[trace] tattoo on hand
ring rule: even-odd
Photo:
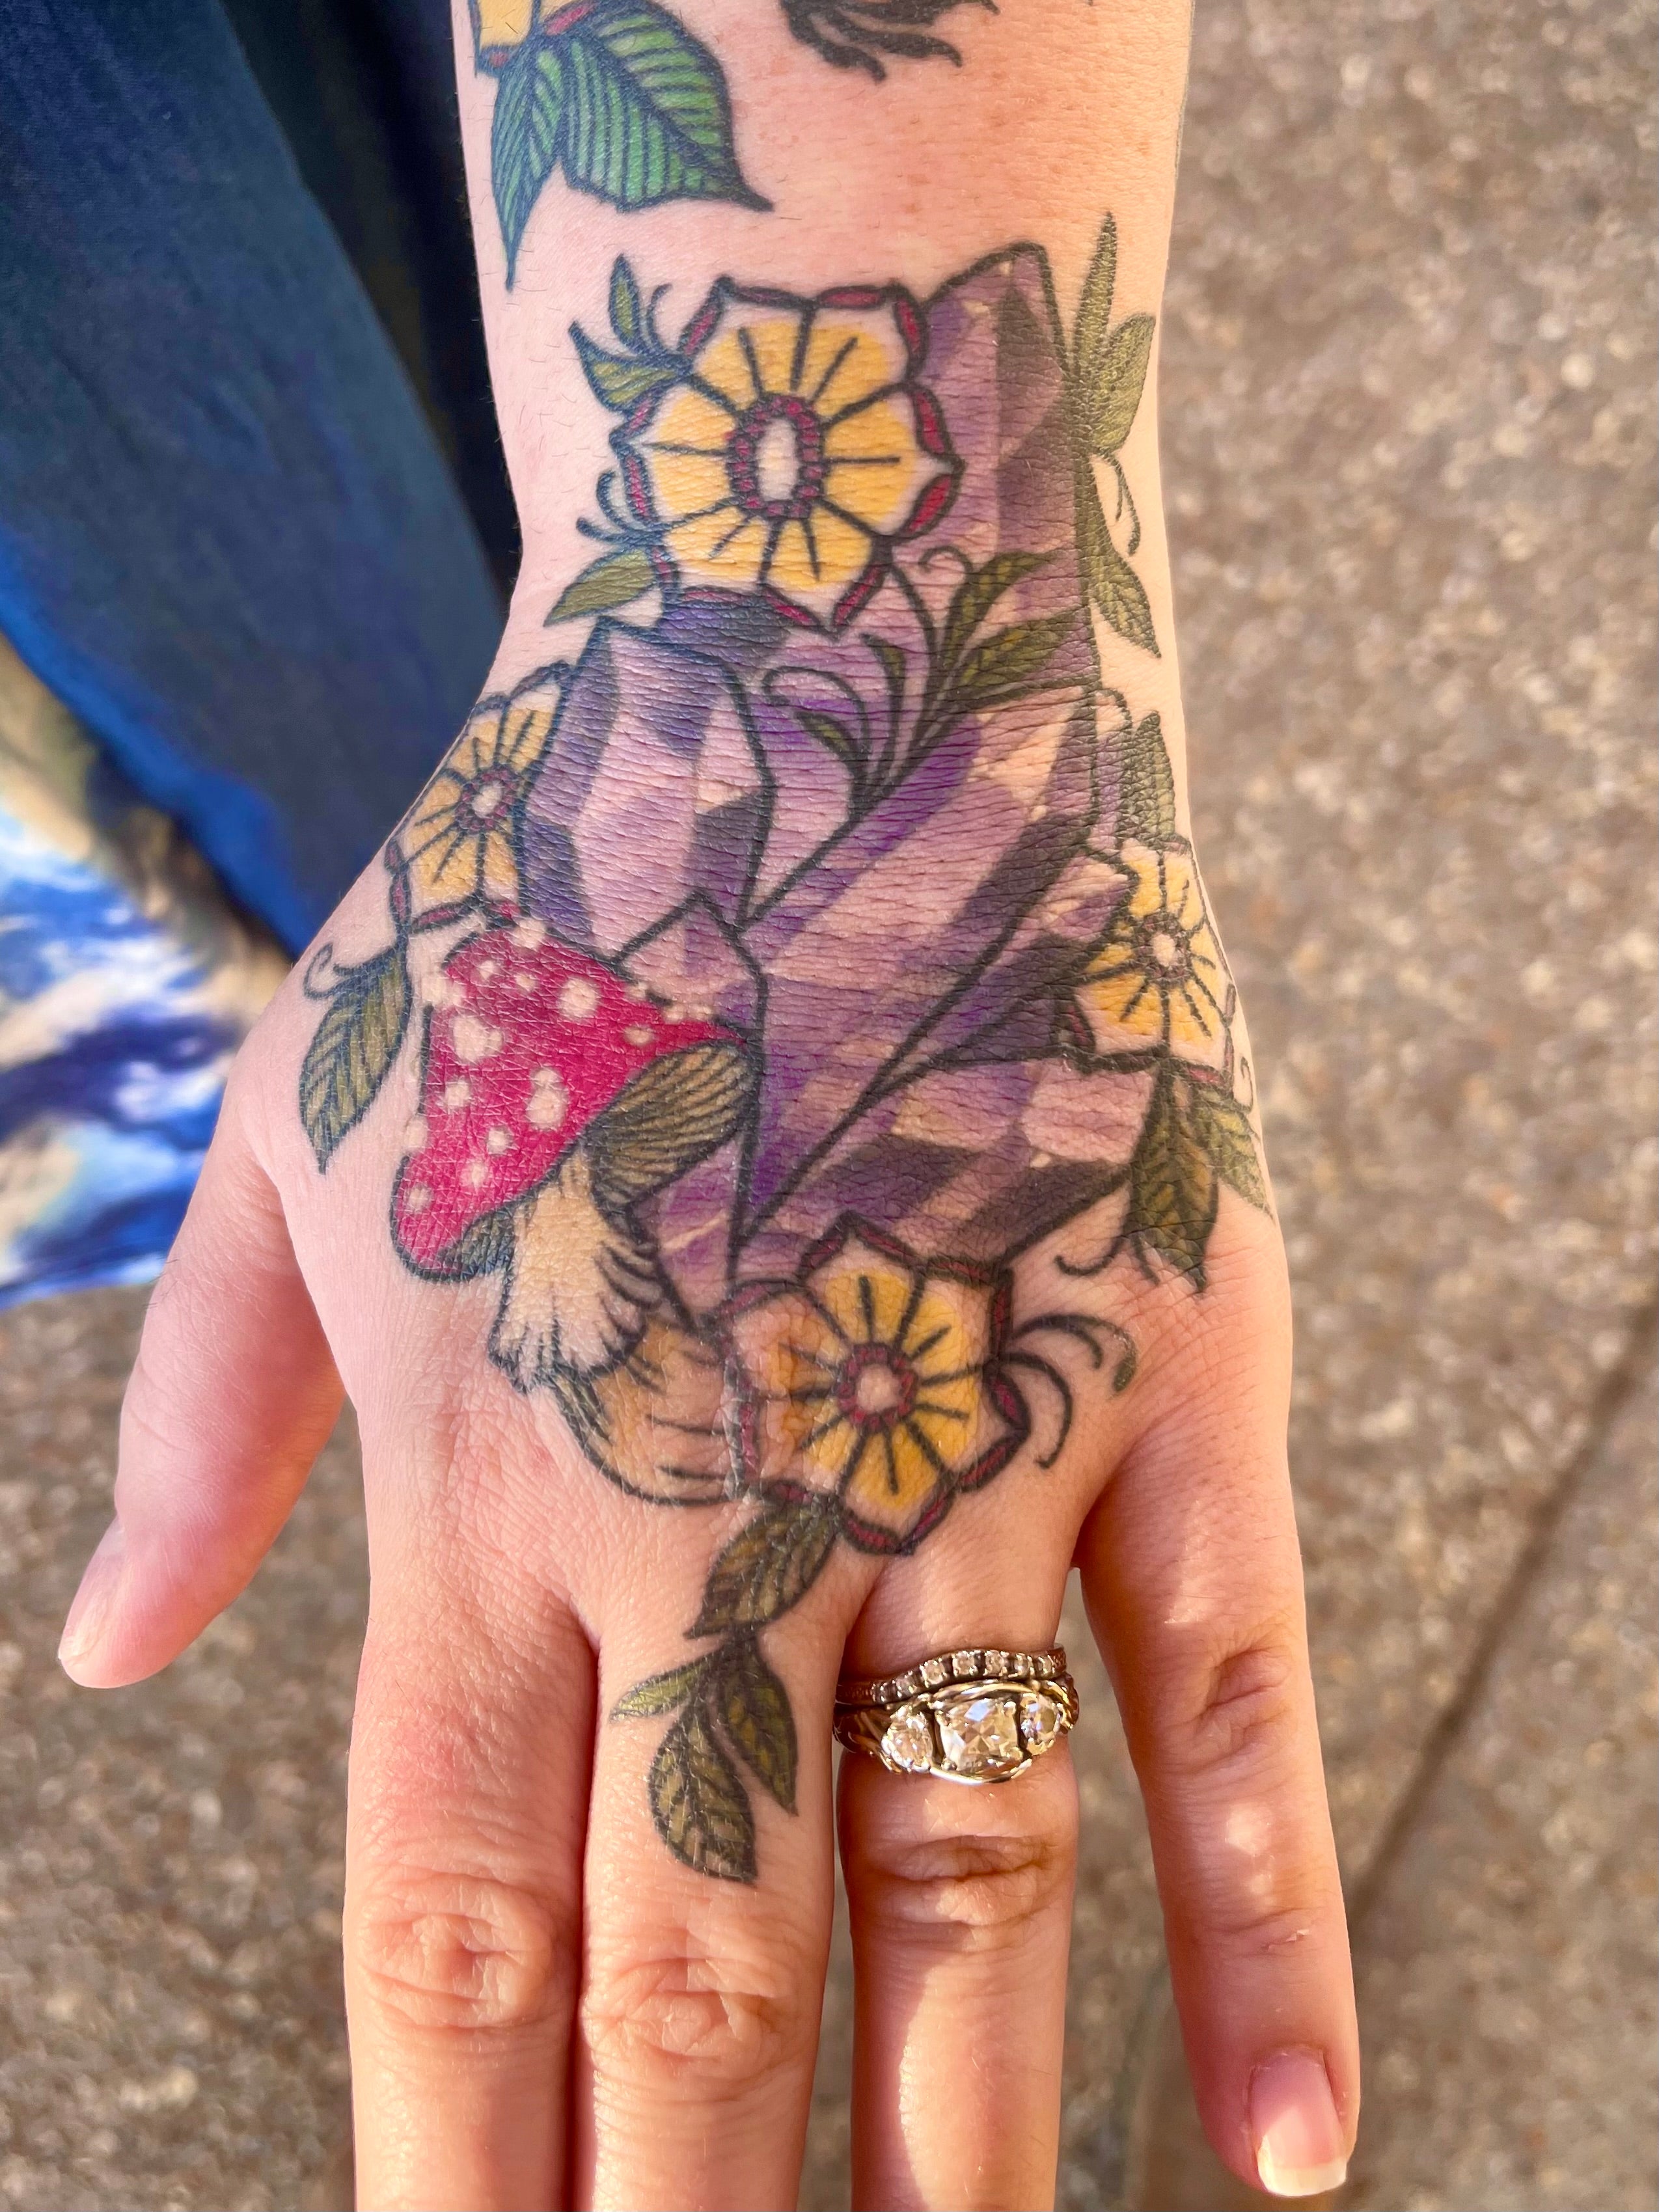
[[[390,1189],[390,1233],[404,1263],[431,1281],[500,1284],[489,1353],[520,1392],[548,1392],[594,1467],[644,1499],[750,1508],[710,1568],[689,1659],[631,1691],[615,1717],[667,1721],[649,1784],[659,1832],[688,1865],[741,1881],[757,1870],[751,1782],[793,1808],[797,1747],[787,1693],[762,1649],[763,1632],[805,1597],[838,1548],[903,1553],[1018,1455],[1052,1466],[1072,1426],[1079,1361],[1127,1388],[1135,1352],[1115,1324],[1074,1308],[1066,1279],[1127,1266],[1201,1286],[1222,1187],[1265,1207],[1249,1067],[1235,1047],[1236,993],[1183,836],[1158,714],[1136,714],[1101,672],[1103,635],[1155,652],[1122,459],[1151,352],[1152,318],[1110,319],[1115,237],[1108,222],[1068,337],[1041,250],[1018,246],[979,263],[921,304],[896,284],[799,296],[720,283],[673,343],[625,261],[612,275],[608,344],[574,334],[595,398],[618,418],[591,532],[605,547],[548,618],[596,617],[578,657],[481,706],[386,851],[393,942],[354,967],[315,955],[305,986],[324,1007],[300,1078],[300,1108],[320,1168],[369,1110],[419,1011],[420,1097]],[[1094,1207],[1111,1225],[1041,1268],[1020,1257]]]

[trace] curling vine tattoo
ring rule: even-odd
[[[392,942],[355,967],[319,952],[306,981],[323,1011],[301,1076],[300,1108],[320,1168],[364,1118],[417,1023],[419,1100],[390,1187],[390,1234],[407,1267],[436,1284],[489,1279],[499,1286],[489,1354],[519,1391],[549,1394],[592,1465],[644,1500],[746,1511],[713,1561],[685,1658],[625,1696],[616,1717],[665,1723],[648,1784],[653,1816],[671,1850],[705,1874],[749,1881],[757,1866],[752,1784],[793,1808],[798,1753],[789,1698],[763,1643],[841,1547],[905,1553],[1018,1455],[1053,1465],[1072,1425],[1079,1361],[1127,1388],[1135,1352],[1121,1329],[1074,1306],[1066,1279],[1130,1266],[1201,1285],[1223,1188],[1266,1206],[1232,984],[1177,813],[1158,714],[1135,714],[1102,665],[1155,651],[1122,459],[1152,346],[1151,318],[1111,319],[1115,235],[1107,222],[1068,334],[1040,249],[1021,245],[980,262],[922,303],[894,283],[801,296],[720,282],[672,340],[625,260],[612,274],[607,343],[574,334],[594,398],[617,419],[590,532],[601,549],[548,617],[590,625],[577,655],[481,706],[386,850]],[[1097,1228],[1051,1264],[1019,1261],[1090,1208]]]
[[[556,169],[572,187],[629,211],[678,198],[715,199],[764,212],[771,204],[750,188],[738,163],[726,77],[714,53],[658,0],[470,0],[477,68],[497,80],[491,135],[492,189],[506,253],[508,288],[532,209]],[[781,0],[785,21],[793,35],[832,65],[882,81],[892,59],[961,61],[959,51],[932,27],[963,4],[994,10],[994,0]]]

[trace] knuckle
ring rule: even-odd
[[[907,1835],[878,1827],[861,1837],[846,1869],[858,1911],[866,1921],[914,1941],[991,1948],[1018,1938],[1051,1908],[1068,1906],[1076,1866],[1077,1827],[1074,1796],[1050,1792],[1055,1802],[1040,1809],[1026,1807],[1024,1820],[994,1831],[930,1836]]]
[[[399,1863],[374,1869],[348,1899],[345,1944],[356,1981],[379,2007],[413,2027],[473,2033],[532,2029],[569,2011],[578,1977],[575,1929],[552,1899],[535,1888],[485,1875]]]
[[[1317,1899],[1317,1877],[1314,1869],[1290,1866],[1278,1869],[1265,1893],[1224,1893],[1212,1899],[1202,1923],[1206,1942],[1234,1961],[1274,1961],[1294,1954],[1317,1933],[1324,1917]]]
[[[599,2079],[635,2097],[642,2081],[656,2090],[716,2103],[748,2095],[783,2071],[804,2062],[817,2037],[819,1982],[787,1945],[746,1946],[742,1954],[720,1954],[699,1947],[689,1931],[679,1930],[657,1948],[611,1961],[591,1975],[579,2008],[581,2032]]]
[[[1297,1691],[1300,1661],[1282,1629],[1252,1638],[1232,1649],[1212,1665],[1188,1729],[1188,1753],[1195,1765],[1206,1769],[1222,1768],[1259,1759],[1291,1740],[1298,1717]]]

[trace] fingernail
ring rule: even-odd
[[[1306,2197],[1337,2188],[1345,2179],[1347,2169],[1343,2136],[1325,2065],[1318,2054],[1304,2051],[1286,2051],[1274,2055],[1255,2070],[1249,2086],[1249,2113],[1261,2185],[1267,2193],[1283,2197]]]
[[[69,1612],[58,1648],[59,1662],[71,1674],[91,1657],[108,1620],[125,1565],[126,1537],[118,1516],[112,1521],[91,1557]]]

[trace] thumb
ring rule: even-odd
[[[150,1299],[137,1358],[123,1402],[114,1519],[91,1559],[69,1614],[58,1656],[70,1677],[88,1686],[113,1686],[143,1679],[168,1662],[242,1589],[282,1527],[339,1411],[343,1390],[290,1243],[277,1190],[256,1158],[247,1130],[248,1054],[234,1071],[218,1127],[176,1243]]]

